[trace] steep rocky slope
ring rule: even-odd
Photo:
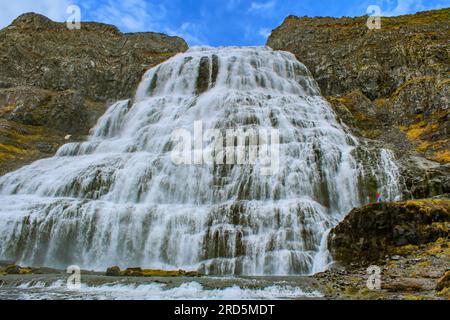
[[[10,26],[0,30],[0,175],[37,159],[51,155],[70,135],[72,139],[81,139],[104,111],[107,104],[115,100],[131,97],[145,70],[162,62],[177,53],[187,51],[187,45],[183,39],[156,33],[143,33],[123,34],[114,26],[97,23],[82,23],[80,30],[69,30],[64,23],[54,22],[41,15],[30,13],[19,16]]]
[[[450,83],[449,79],[450,65],[449,18],[450,8],[396,17],[382,18],[380,30],[369,30],[366,26],[367,17],[349,18],[313,18],[289,16],[270,36],[267,45],[275,49],[293,52],[311,71],[320,85],[323,94],[327,96],[340,118],[359,136],[379,140],[386,144],[392,144],[401,153],[417,152],[432,160],[445,164],[450,162],[450,142],[449,138],[450,120],[449,109]]]

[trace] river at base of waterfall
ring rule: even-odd
[[[306,277],[202,277],[195,278],[181,277],[125,278],[94,275],[82,276],[81,287],[69,289],[66,275],[8,275],[3,277],[0,283],[0,300],[9,299],[32,299],[81,300],[85,299],[92,300],[100,299],[115,300],[207,300],[215,299],[224,300],[254,300],[277,299],[319,299],[324,296],[316,287],[313,279]]]

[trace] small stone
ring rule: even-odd
[[[134,276],[139,277],[143,276],[143,272],[142,268],[138,267],[133,267],[135,268],[128,268],[124,271],[124,275],[127,276]]]
[[[5,268],[5,272],[8,274],[20,274],[21,268],[20,266],[14,265],[10,265]]]
[[[402,258],[398,255],[395,255],[391,257],[391,260],[399,260]]]
[[[422,106],[419,106],[415,108],[415,114],[420,114],[424,112],[422,111],[424,111]]]

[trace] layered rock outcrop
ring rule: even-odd
[[[187,45],[183,39],[156,33],[141,33],[123,34],[114,26],[90,22],[82,23],[80,30],[68,30],[65,23],[54,22],[43,16],[31,12],[18,17],[12,24],[0,31],[0,175],[40,158],[52,155],[58,147],[69,139],[82,139],[105,109],[108,103],[119,99],[132,97],[142,75],[147,69],[164,61],[177,53],[187,50]]]
[[[450,219],[450,200],[436,199],[434,200],[419,200],[402,202],[382,203],[373,204],[352,210],[346,218],[336,227],[331,231],[328,241],[328,247],[333,257],[338,261],[345,264],[358,263],[373,263],[385,258],[386,255],[392,255],[398,253],[400,248],[417,249],[410,246],[418,246],[436,242],[439,238],[446,244],[442,247],[448,248]]]

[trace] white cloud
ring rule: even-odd
[[[229,0],[226,5],[226,7],[225,7],[227,11],[231,11],[238,7],[240,4],[241,0]]]
[[[207,41],[203,35],[201,29],[198,25],[188,22],[183,22],[181,26],[175,29],[169,28],[165,28],[164,32],[171,36],[178,36],[184,39],[190,46],[201,45],[207,45]]]
[[[88,4],[84,6],[88,11],[90,7],[95,8],[91,14],[98,21],[115,25],[124,32],[131,32],[155,30],[161,29],[158,22],[166,16],[166,8],[162,5],[153,5],[150,3],[143,0],[127,0],[117,1],[109,0],[106,5],[97,6]]]
[[[274,1],[269,1],[267,2],[252,2],[250,6],[250,11],[266,11],[271,9],[275,6],[276,2]]]
[[[46,16],[55,21],[65,21],[70,15],[66,13],[67,7],[73,3],[73,2],[66,0],[18,0],[12,1],[6,0],[2,0],[0,4],[0,28],[3,28],[7,26],[18,16],[24,13],[29,12],[34,12],[42,14]]]
[[[270,36],[271,32],[271,30],[267,28],[260,28],[258,32],[258,34],[262,37],[266,39]]]
[[[395,16],[402,15],[415,11],[420,11],[425,10],[421,0],[398,0],[396,6],[386,10],[386,11],[382,9],[382,15],[385,16]]]
[[[431,4],[427,3],[422,0],[381,0],[378,4],[381,8],[382,12],[382,16],[395,16],[408,14],[417,12],[447,7],[449,2],[444,1],[434,2]]]
[[[56,21],[64,21],[71,15],[65,12],[70,4],[79,4],[81,8],[81,17],[82,21],[91,20],[115,25],[123,31],[127,32],[156,30],[159,26],[157,21],[165,17],[166,11],[162,5],[153,5],[143,0],[120,0],[122,1],[109,0],[105,2],[100,2],[93,0],[86,0],[82,1],[74,0],[24,0],[6,1],[2,0],[0,7],[0,27],[4,27],[8,25],[19,15],[26,12],[33,12],[40,13]]]

